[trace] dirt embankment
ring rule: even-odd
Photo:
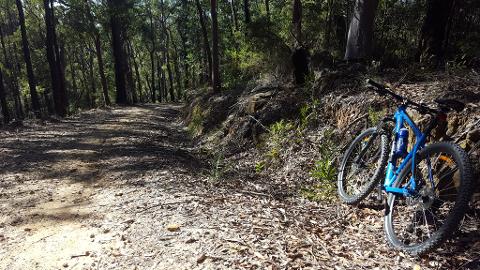
[[[234,95],[207,97],[196,101],[197,112],[191,109],[189,128],[180,121],[181,106],[163,105],[150,105],[90,111],[55,123],[36,124],[26,123],[24,127],[0,131],[0,269],[284,269],[411,269],[418,264],[424,269],[476,269],[480,254],[479,215],[476,211],[469,212],[462,231],[449,243],[436,252],[422,258],[413,258],[388,248],[382,236],[382,209],[377,207],[352,208],[334,202],[306,200],[298,190],[316,181],[310,172],[316,161],[322,157],[319,150],[327,138],[337,144],[369,122],[362,117],[366,112],[368,121],[378,114],[370,112],[391,106],[380,98],[358,89],[361,79],[337,80],[343,74],[322,74],[333,79],[328,84],[318,80],[312,87],[316,90],[264,85],[253,91],[239,91]],[[479,92],[471,77],[439,77],[427,81],[406,83],[401,92],[416,98],[430,100],[434,88],[440,90],[451,82],[451,92],[471,90],[474,98]],[[456,115],[451,124],[456,131],[448,135],[471,147],[475,134],[468,129],[478,117],[478,102],[470,102],[466,111]],[[319,101],[308,110],[309,119],[299,133],[297,115],[312,95]],[[272,125],[283,118],[287,119],[277,127],[276,149],[267,160],[265,149],[273,149],[271,144],[264,142]],[[209,145],[222,150],[223,155],[212,154],[208,160],[204,154]],[[205,135],[195,138],[197,145],[191,141],[188,132]],[[213,105],[209,110],[203,107],[211,99]],[[205,121],[212,121],[208,129]],[[359,119],[354,126],[352,120]]]

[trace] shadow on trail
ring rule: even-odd
[[[21,133],[16,137],[10,137],[0,133],[0,158],[6,161],[0,164],[0,170],[4,173],[20,174],[26,172],[38,172],[41,179],[62,178],[85,182],[96,182],[110,172],[120,172],[124,175],[134,176],[150,170],[166,170],[181,171],[185,173],[197,171],[205,166],[203,162],[195,156],[191,149],[191,142],[187,133],[176,122],[180,111],[180,106],[168,105],[144,105],[90,113],[56,123],[44,130]]]

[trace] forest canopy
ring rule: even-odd
[[[417,63],[433,69],[463,68],[479,64],[480,24],[480,2],[473,0],[347,0],[341,1],[283,0],[210,0],[109,0],[105,1],[77,0],[1,0],[0,21],[1,53],[0,63],[0,104],[4,123],[29,117],[41,118],[50,115],[65,116],[79,110],[116,104],[182,101],[189,89],[207,88],[214,92],[227,91],[245,85],[249,80],[270,74],[301,85],[306,82],[312,69],[328,68],[346,61],[373,63],[381,68],[396,68]]]

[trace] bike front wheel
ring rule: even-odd
[[[342,201],[347,204],[356,204],[363,200],[373,190],[380,180],[388,159],[388,139],[386,135],[380,132],[375,128],[371,128],[366,130],[353,140],[346,152],[342,161],[339,172],[337,186],[339,196]]]
[[[387,240],[391,246],[414,255],[421,255],[437,247],[446,240],[457,230],[466,211],[472,194],[472,168],[467,153],[457,145],[446,142],[442,142],[429,145],[420,151],[415,158],[414,178],[416,183],[415,195],[409,196],[390,194],[388,198],[384,226]],[[411,160],[400,174],[393,186],[405,189],[409,185],[412,174]]]

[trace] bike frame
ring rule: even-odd
[[[388,163],[387,165],[386,174],[383,187],[386,192],[406,196],[410,196],[414,195],[417,184],[414,177],[415,163],[415,157],[417,152],[425,146],[428,134],[422,132],[406,112],[406,105],[400,105],[394,115],[395,123],[394,134],[398,134],[399,130],[407,124],[413,131],[416,138],[416,142],[412,149],[398,166],[397,165],[399,157],[395,156],[394,149],[396,140],[393,141]],[[401,188],[393,186],[401,172],[407,165],[410,160],[412,160],[412,176],[406,186]]]

